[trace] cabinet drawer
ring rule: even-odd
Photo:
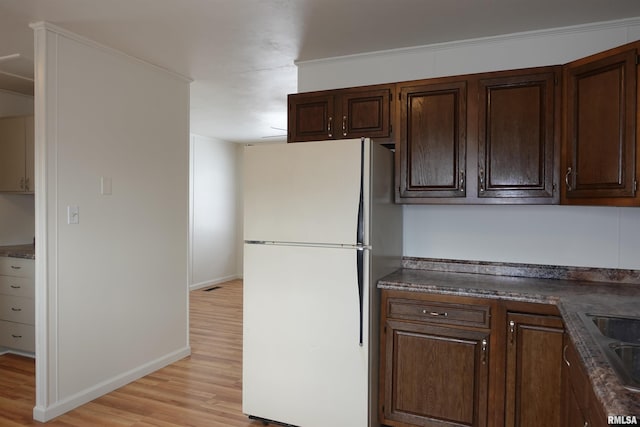
[[[421,301],[405,299],[397,299],[393,298],[388,300],[387,313],[387,317],[397,319],[413,320],[454,325],[459,325],[489,328],[490,324],[490,306]]]
[[[23,323],[31,325],[35,325],[35,308],[34,299],[30,298],[0,295],[0,319],[13,322]]]
[[[0,321],[0,347],[7,347],[28,352],[35,352],[35,327],[32,325],[27,325],[4,321]]]
[[[32,278],[5,276],[0,276],[0,294],[5,295],[18,296],[31,298],[35,298],[35,285]]]
[[[0,275],[3,275],[19,277],[26,277],[35,278],[35,264],[34,260],[18,258],[4,257],[0,257]]]

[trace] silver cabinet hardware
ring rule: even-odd
[[[563,348],[563,360],[565,364],[569,367],[571,366],[571,365],[566,356],[566,352],[568,348],[568,345],[565,345]]]
[[[425,309],[423,309],[422,312],[424,314],[428,314],[435,317],[447,317],[449,313],[445,312],[440,312],[428,311]]]
[[[481,343],[481,349],[482,355],[481,360],[483,365],[486,364],[487,358],[487,351],[488,343],[486,339],[483,339]]]
[[[509,329],[510,339],[510,343],[513,344],[515,340],[515,323],[512,319],[510,322],[509,320]]]
[[[573,189],[569,181],[570,176],[572,172],[572,168],[570,167],[569,166],[565,175],[565,184],[566,182],[567,191],[572,191]]]

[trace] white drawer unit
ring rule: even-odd
[[[35,278],[35,265],[34,260],[30,259],[17,258],[5,257],[0,257],[0,276],[7,276],[22,277]]]
[[[0,320],[4,320],[8,321],[34,325],[35,321],[35,315],[34,298],[29,298],[3,295],[0,299]]]
[[[35,290],[33,278],[5,276],[0,275],[0,295],[18,296],[31,298],[35,298]]]
[[[11,351],[12,350],[31,353],[35,352],[35,262],[31,259],[0,257],[0,348]]]
[[[17,350],[31,353],[35,352],[35,326],[0,320],[0,347],[5,347]]]

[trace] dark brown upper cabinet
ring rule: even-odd
[[[481,198],[504,198],[515,203],[538,203],[551,204],[559,202],[559,193],[554,185],[558,175],[555,168],[559,161],[560,111],[559,66],[534,70],[528,70],[503,73],[499,76],[479,79],[478,124],[478,187],[477,196]]]
[[[398,84],[400,135],[396,149],[397,201],[403,203],[474,203],[551,204],[560,201],[556,188],[560,125],[560,67],[533,68],[428,80]]]
[[[392,107],[395,85],[380,85],[324,91],[294,94],[288,95],[288,142],[298,142],[333,139],[345,139],[365,137],[387,140],[391,139],[392,133]]]
[[[569,63],[564,66],[565,87],[563,101],[565,111],[562,162],[564,177],[562,196],[562,204],[640,206],[640,199],[637,194],[637,168],[640,163],[637,147],[637,63],[639,43],[633,43]]]
[[[400,140],[396,147],[396,173],[399,178],[398,197],[401,202],[423,201],[429,198],[464,198],[466,194],[466,138],[467,116],[467,84],[466,80],[450,79],[436,79],[412,85],[399,85],[400,111]]]

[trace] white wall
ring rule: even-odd
[[[189,354],[188,330],[189,86],[187,79],[98,45],[53,26],[35,24],[36,86],[36,253],[36,360],[37,366],[35,419],[47,420]],[[79,206],[79,225],[67,225],[67,206]],[[101,176],[112,180],[112,195],[101,195]]]
[[[640,268],[640,208],[537,206],[408,206],[404,207],[404,256],[515,262],[634,269]],[[632,41],[640,39],[640,18],[619,21],[443,44],[298,63],[299,92],[489,71],[566,63],[575,59]]]
[[[35,231],[34,228],[34,195],[16,195],[4,193],[0,193],[0,245],[8,245],[32,243]],[[24,115],[33,115],[34,107],[33,97],[0,90],[0,117],[4,117]]]
[[[239,205],[241,197],[240,188],[241,170],[239,166],[239,160],[242,154],[241,145],[196,135],[191,135],[191,238],[190,245],[191,253],[190,289],[197,289],[240,277],[241,272],[238,254],[242,247],[240,243],[242,236],[240,228],[242,223],[242,212]]]

